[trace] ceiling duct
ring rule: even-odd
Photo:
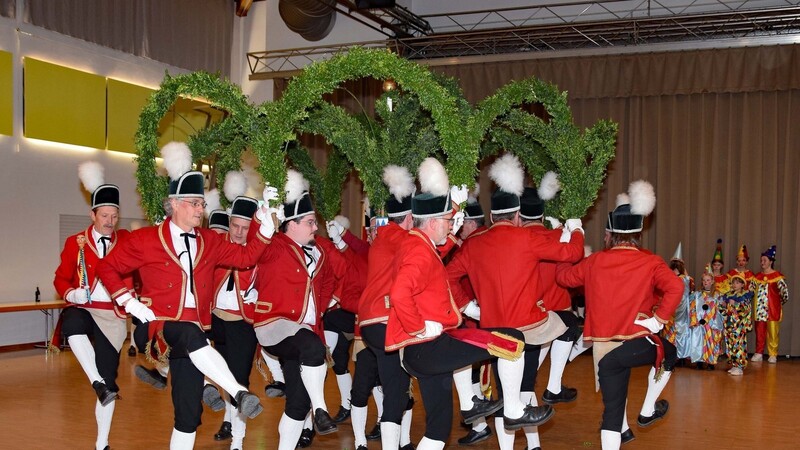
[[[319,41],[328,35],[334,27],[336,15],[335,6],[337,0],[279,0],[278,4],[279,14],[289,29],[299,34],[305,39],[309,41]]]

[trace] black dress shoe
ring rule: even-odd
[[[285,383],[277,381],[269,384],[265,387],[265,395],[270,398],[285,397]]]
[[[400,447],[399,450],[415,450],[415,449],[412,443],[410,443]]]
[[[239,412],[252,419],[259,415],[263,410],[263,408],[258,397],[250,392],[242,390],[238,392],[235,397],[236,406]],[[223,406],[224,408],[224,401]]]
[[[117,398],[117,393],[109,389],[107,385],[103,382],[99,381],[93,381],[92,385],[100,402],[102,406],[106,406]]]
[[[380,422],[376,422],[375,426],[374,426],[370,432],[365,435],[366,439],[369,440],[380,440],[381,438],[381,433]]]
[[[225,407],[225,403],[221,396],[219,390],[214,386],[210,384],[206,384],[203,389],[202,396],[203,401],[212,411],[216,412],[221,411]]]
[[[218,432],[214,436],[215,441],[221,441],[233,438],[232,437],[231,428],[231,422],[223,421],[221,426]]]
[[[541,450],[541,447],[536,447],[532,449],[529,450]],[[526,449],[527,450],[527,446]]]
[[[321,408],[317,408],[314,413],[314,417],[313,419],[316,430],[320,435],[324,435],[332,433],[338,431],[338,427],[330,416],[329,413]]]
[[[546,405],[538,406],[526,405],[523,414],[520,418],[514,419],[503,417],[504,427],[507,430],[514,430],[529,426],[539,426],[547,422],[554,414],[554,410],[551,405]]]
[[[638,425],[642,427],[646,427],[651,425],[655,422],[663,418],[667,414],[669,407],[669,403],[665,399],[659,400],[655,403],[655,407],[653,415],[648,417],[639,415],[637,421]]]
[[[355,449],[358,450],[368,450],[368,447],[365,445],[360,445]]]
[[[343,422],[349,418],[351,414],[351,410],[342,406],[340,406],[340,408],[336,415],[332,418],[333,422],[337,424]]]
[[[152,386],[157,389],[162,390],[166,389],[167,385],[167,377],[163,376],[156,368],[148,369],[140,365],[137,365],[134,370],[135,376],[140,380]]]
[[[470,430],[467,435],[459,439],[457,444],[466,446],[475,444],[484,441],[489,438],[492,434],[491,428],[487,427],[480,431]]]
[[[621,438],[621,444],[625,444],[634,440],[635,436],[631,429],[629,429],[624,432],[622,432],[620,436]]]
[[[128,350],[127,352],[128,356],[133,357],[135,357],[137,354],[136,348],[132,345],[131,345]]]
[[[542,400],[546,403],[551,405],[558,403],[568,403],[576,400],[577,396],[577,389],[568,387],[562,386],[560,394],[553,394],[550,390],[545,390],[542,396]]]
[[[476,396],[472,396],[473,406],[470,410],[462,410],[461,413],[463,419],[466,424],[471,424],[478,420],[494,413],[503,407],[503,401],[499,400],[495,401],[486,399],[481,399]]]
[[[305,448],[310,447],[313,442],[314,437],[316,433],[313,429],[303,429],[303,430],[297,444],[296,448]]]

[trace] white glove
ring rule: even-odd
[[[440,323],[435,321],[431,321],[425,320],[425,329],[423,333],[416,336],[422,339],[428,338],[432,338],[441,335],[444,326]]]
[[[259,232],[267,238],[271,238],[274,234],[276,230],[275,222],[273,220],[272,215],[274,212],[278,220],[278,227],[283,221],[284,216],[281,208],[266,208],[263,206],[256,211],[256,217],[260,223],[260,227]]]
[[[474,299],[468,303],[463,312],[463,314],[475,320],[480,321],[480,308],[477,303],[476,299]]]
[[[343,226],[334,220],[326,221],[326,227],[328,235],[333,242],[338,247],[340,242],[342,242],[342,236],[345,230]]]
[[[453,217],[452,232],[453,235],[456,235],[462,226],[463,226],[464,222],[465,215],[463,211],[457,211],[459,212],[455,213]]]
[[[452,202],[458,205],[464,204],[468,198],[468,190],[466,185],[464,184],[458,186],[452,186],[450,192]]]
[[[264,189],[262,194],[265,204],[270,208],[270,202],[275,202],[278,198],[278,189],[267,184]]]
[[[582,223],[581,219],[577,218],[573,219],[567,219],[565,224],[565,228],[571,232],[577,231],[580,230],[580,232],[585,234],[583,229],[582,227]]]
[[[549,223],[551,227],[551,229],[556,229],[561,227],[562,223],[556,218],[548,216],[544,217]]]
[[[245,304],[255,304],[258,298],[258,292],[257,290],[253,288],[246,291],[242,291],[240,292],[242,296],[244,305]]]
[[[651,318],[634,320],[634,324],[647,328],[650,332],[654,334],[659,332],[663,328],[663,324],[658,321],[655,317],[649,317]]]
[[[155,315],[151,309],[139,301],[139,300],[131,298],[124,306],[125,311],[138,319],[142,322],[147,322],[152,321],[156,319]]]
[[[270,208],[270,215],[274,213],[279,225],[283,223],[284,222],[286,218],[284,212],[283,207],[280,206],[275,208]]]
[[[85,288],[78,288],[80,289],[75,289],[69,292],[66,297],[67,301],[74,304],[86,304],[89,299],[87,291]]]
[[[564,243],[569,243],[571,239],[571,234],[572,234],[567,227],[562,228],[562,233],[560,237],[559,242]]]

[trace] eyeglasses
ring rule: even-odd
[[[312,227],[318,225],[318,221],[315,219],[310,219],[308,220],[301,220],[300,223],[304,224],[310,227]]]
[[[207,202],[203,201],[196,200],[192,201],[180,199],[177,199],[180,201],[186,203],[190,205],[195,209],[200,208],[204,208],[207,206]]]

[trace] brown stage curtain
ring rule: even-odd
[[[712,258],[717,237],[723,238],[726,270],[734,266],[739,244],[747,244],[751,256],[750,269],[758,273],[760,253],[773,243],[779,248],[776,268],[786,275],[792,293],[800,281],[800,245],[797,222],[800,211],[800,155],[796,146],[800,139],[800,128],[791,125],[800,113],[800,45],[787,45],[781,46],[516,61],[456,65],[433,68],[458,79],[469,101],[475,104],[512,80],[538,76],[568,91],[575,120],[580,127],[587,127],[604,117],[619,123],[617,153],[595,207],[583,218],[588,242],[595,250],[601,247],[606,212],[612,208],[617,194],[625,191],[632,180],[645,179],[654,184],[657,197],[656,209],[646,222],[644,246],[669,260],[679,242],[683,243],[683,256],[690,274],[698,281],[704,265]],[[791,300],[785,307],[779,352],[783,355],[800,355],[800,331],[793,334],[793,322],[800,322],[800,311]],[[489,182],[481,176],[482,193],[492,192]],[[482,194],[482,203],[488,207],[488,195]],[[351,210],[345,193],[344,209]],[[750,350],[755,342],[751,333]]]

